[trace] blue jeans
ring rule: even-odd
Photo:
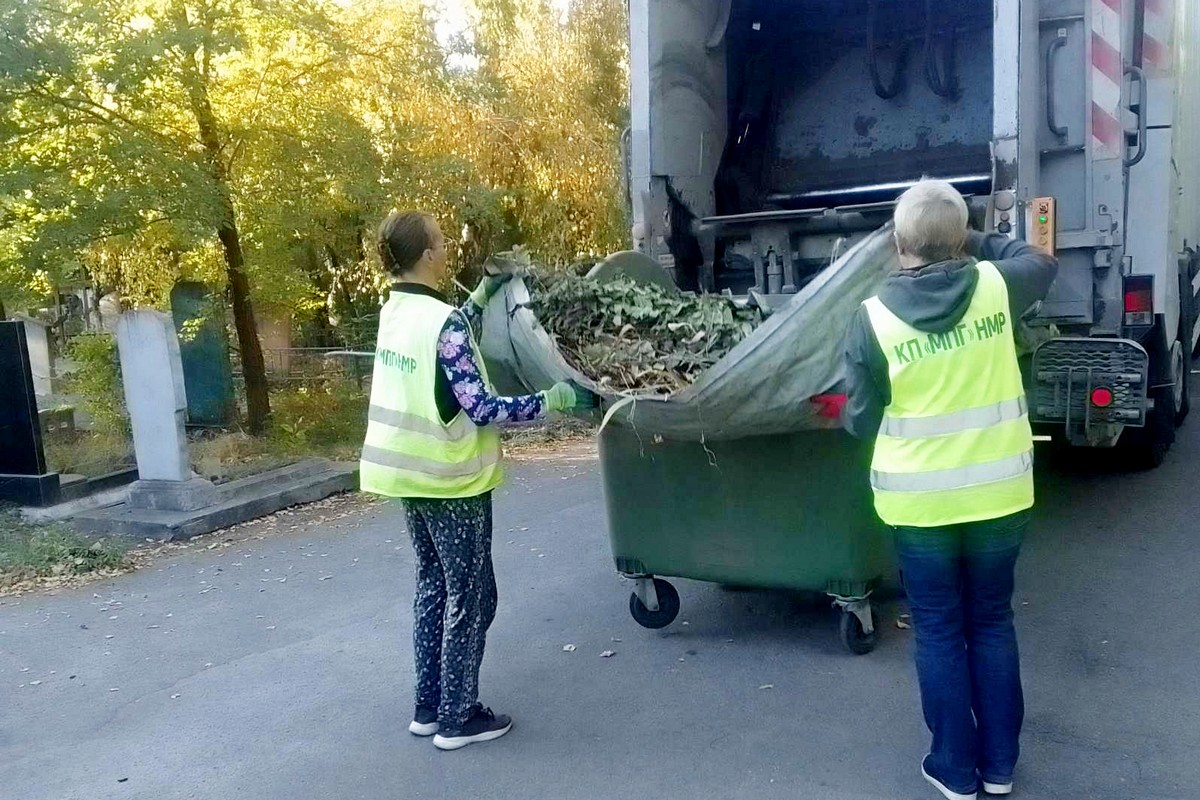
[[[1014,568],[1030,516],[1028,511],[999,519],[935,528],[898,527],[895,534],[903,582],[910,604],[915,631],[916,663],[924,716],[933,738],[927,770],[954,791],[968,794],[977,790],[979,777],[994,783],[1010,782],[1019,752],[1018,738],[1025,712],[1011,599],[1014,587]]]

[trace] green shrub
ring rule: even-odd
[[[26,579],[52,575],[79,575],[106,569],[117,569],[126,566],[127,543],[107,539],[86,537],[56,525],[33,525],[25,523],[13,510],[0,510],[0,586]]]
[[[67,348],[67,357],[77,365],[66,382],[67,391],[78,396],[81,409],[92,418],[94,433],[127,437],[129,433],[129,424],[125,405],[119,361],[115,339],[108,334],[78,336],[72,339]]]
[[[78,474],[90,477],[96,477],[134,466],[135,462],[131,443],[126,436],[116,432],[102,431],[79,431],[71,433],[55,433],[44,438],[45,453],[48,465],[54,471],[66,474]]]
[[[310,454],[334,457],[350,457],[360,448],[365,435],[368,397],[352,380],[332,380],[316,384],[278,390],[272,394],[272,420],[268,435],[274,448],[301,455]]]

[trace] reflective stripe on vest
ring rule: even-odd
[[[884,413],[872,458],[871,479],[877,512],[886,523],[899,526],[932,527],[997,518],[1026,509],[1033,504],[1032,437],[1012,329],[1007,288],[994,264],[979,262],[976,288],[961,322],[949,331],[924,332],[904,322],[875,296],[863,303],[876,338],[888,364],[892,398]]]
[[[442,425],[416,415],[371,404],[368,413],[368,421],[381,423],[388,426],[431,437],[443,441],[460,441],[472,434],[468,426],[474,425],[463,415],[459,415],[448,425]]]
[[[498,451],[490,451],[480,454],[469,461],[453,462],[443,462],[420,456],[391,451],[370,445],[364,445],[361,459],[376,465],[398,470],[403,470],[441,477],[469,477],[499,463],[500,455]]]
[[[493,428],[476,426],[461,410],[450,423],[443,422],[436,400],[436,386],[441,371],[437,363],[439,337],[449,315],[456,309],[438,299],[422,295],[394,292],[381,310],[366,435],[359,470],[362,490],[390,497],[438,498],[447,499],[477,496],[493,489],[502,481],[499,434]],[[487,382],[486,366],[479,360],[483,380]]]
[[[896,418],[885,415],[880,430],[880,434],[893,437],[913,439],[952,434],[969,430],[985,428],[1007,421],[1019,419],[1027,414],[1027,400],[1022,397],[986,406],[922,418]]]
[[[927,472],[909,473],[887,473],[871,470],[872,485],[882,490],[894,492],[922,492],[958,489],[1001,481],[1022,476],[1032,471],[1033,463],[1032,453],[1022,453],[1018,455],[984,463]]]

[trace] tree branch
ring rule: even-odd
[[[10,92],[0,91],[0,101],[8,101],[35,98],[51,105],[58,106],[84,115],[99,123],[110,126],[120,123],[137,130],[160,142],[175,144],[171,140],[153,127],[140,122],[116,110],[103,105],[86,96],[77,93],[72,95],[56,94],[38,87],[32,87],[22,92]],[[170,130],[183,135],[189,139],[194,139],[193,133],[169,126],[163,126]]]
[[[267,62],[259,78],[255,93],[251,103],[250,114],[250,122],[245,126],[246,130],[253,129],[258,120],[259,114],[259,102],[266,79],[269,72],[274,64],[274,53],[272,53]],[[237,161],[245,142],[245,136],[241,135],[231,149],[231,153],[229,158],[230,168]]]
[[[90,238],[86,240],[85,244],[90,245],[109,240],[110,239],[135,233],[139,231],[161,223],[170,222],[176,218],[171,215],[163,215],[152,219],[139,221],[138,225],[120,228]]]

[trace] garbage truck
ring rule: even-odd
[[[1124,446],[1130,457],[1153,467],[1162,461],[1189,406],[1188,369],[1200,335],[1200,7],[1194,0],[629,0],[631,123],[624,142],[635,248],[659,263],[683,289],[757,296],[764,304],[801,290],[848,249],[887,223],[899,193],[925,175],[949,181],[967,196],[974,227],[1022,238],[1056,254],[1061,271],[1048,296],[1021,321],[1032,354],[1025,364],[1031,418],[1038,430],[1074,447]]]

